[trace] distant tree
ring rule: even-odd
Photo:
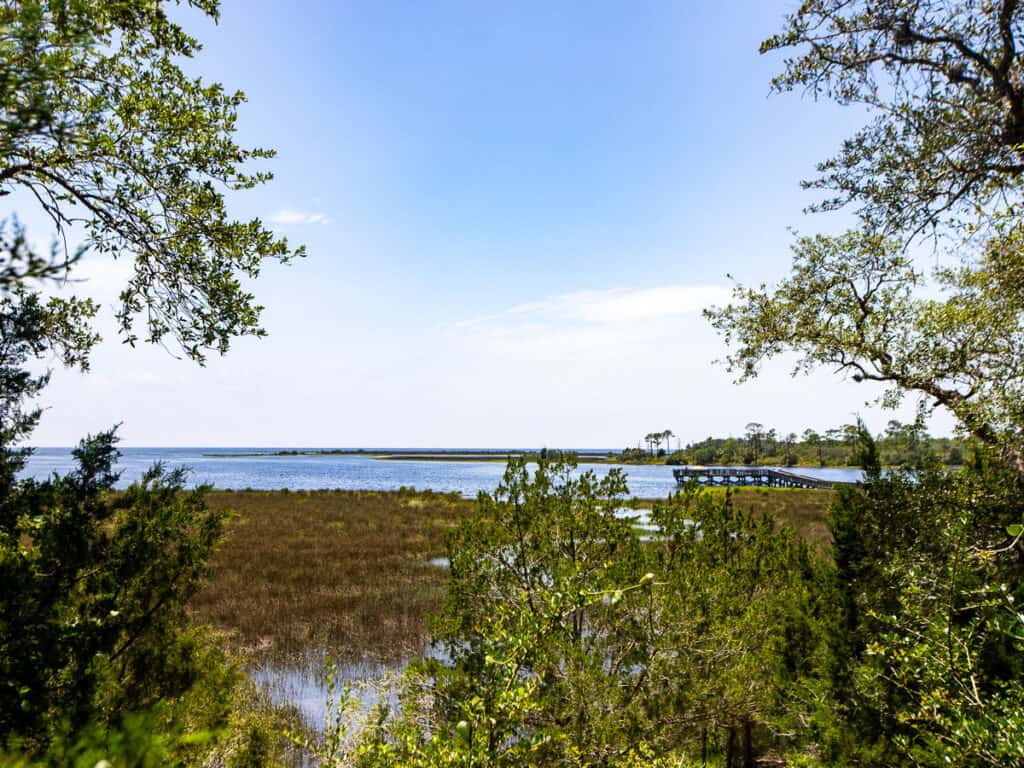
[[[746,425],[745,429],[750,453],[752,457],[752,462],[756,463],[763,451],[764,431],[764,427],[761,423],[751,422]]]
[[[794,465],[797,461],[794,453],[794,449],[798,439],[797,435],[791,432],[787,434],[784,440],[785,450],[785,459],[788,466]]]
[[[842,441],[844,437],[844,431],[840,428],[831,428],[825,431],[825,439],[830,446],[838,446]]]
[[[665,443],[666,452],[671,454],[671,447],[670,440],[675,436],[672,430],[664,430],[661,434],[662,438]]]
[[[736,438],[729,438],[722,443],[719,461],[725,464],[732,464],[737,463],[743,453],[742,449],[742,445]]]
[[[804,430],[802,437],[803,441],[814,449],[815,449],[819,465],[820,467],[825,465],[824,457],[822,451],[822,438],[818,433],[811,429]]]
[[[851,447],[856,446],[861,439],[863,430],[862,424],[856,423],[843,425],[840,429],[841,435],[841,440],[846,446]]]

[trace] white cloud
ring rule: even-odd
[[[540,301],[516,305],[495,314],[457,322],[448,327],[457,332],[476,331],[495,336],[566,335],[594,340],[604,334],[610,339],[623,340],[623,335],[632,336],[639,330],[652,331],[699,317],[703,308],[727,302],[730,296],[730,289],[724,286],[679,284],[642,289],[585,290],[549,297]]]
[[[286,209],[282,209],[273,213],[270,217],[271,223],[278,225],[311,224],[329,224],[329,219],[323,213],[315,212],[301,211]]]

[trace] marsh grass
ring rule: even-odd
[[[243,652],[253,663],[306,664],[310,654],[329,655],[342,664],[367,662],[390,665],[420,654],[428,638],[427,615],[441,602],[447,574],[435,559],[445,557],[445,533],[476,505],[455,495],[424,492],[323,491],[220,491],[209,494],[210,506],[234,511],[224,542],[213,557],[210,582],[192,603],[196,618],[226,632],[234,650]],[[825,519],[834,492],[825,490],[743,488],[732,491],[735,505],[758,514],[770,512],[779,524],[792,525],[824,555],[831,544]],[[651,501],[635,501],[636,508],[651,507]],[[710,489],[709,493],[725,493],[724,489]]]
[[[475,504],[456,495],[428,493],[328,491],[220,491],[209,494],[209,505],[234,511],[224,541],[212,560],[210,582],[192,603],[196,618],[227,632],[230,643],[254,663],[304,664],[310,653],[325,653],[342,663],[367,662],[390,664],[419,654],[428,638],[426,617],[442,599],[447,572],[428,561],[445,554],[444,535]]]
[[[283,728],[311,739],[322,738],[327,696],[325,674],[333,658],[341,681],[352,684],[352,694],[364,713],[393,690],[394,679],[408,659],[421,655],[429,638],[426,618],[442,601],[447,577],[445,533],[474,508],[475,502],[452,494],[407,491],[365,492],[323,490],[319,491],[216,491],[208,496],[210,506],[233,511],[224,540],[212,559],[210,581],[191,603],[196,620],[222,630],[231,649],[242,656],[278,734]],[[733,491],[735,504],[756,513],[771,512],[779,523],[792,525],[827,557],[830,537],[825,523],[832,491],[746,488]],[[650,510],[652,500],[632,500],[627,506]],[[294,754],[296,765],[312,764]]]
[[[831,549],[831,535],[827,527],[828,512],[835,495],[835,491],[819,489],[754,488],[741,488],[732,491],[734,503],[738,509],[749,510],[758,515],[769,513],[774,517],[777,525],[787,525],[798,531],[822,556],[827,556]],[[725,489],[708,489],[712,493],[725,493]]]

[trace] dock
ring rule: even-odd
[[[745,486],[817,489],[833,489],[836,483],[805,476],[790,470],[771,467],[686,467],[673,470],[677,483],[681,486],[693,481],[702,486],[713,487],[741,487]]]

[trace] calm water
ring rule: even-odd
[[[395,490],[403,486],[475,496],[479,491],[492,491],[500,481],[504,468],[503,462],[481,461],[449,461],[381,460],[361,455],[236,457],[226,454],[278,450],[274,448],[123,448],[119,468],[122,472],[120,485],[125,486],[139,478],[154,462],[161,461],[170,466],[185,466],[191,469],[191,481],[196,484],[209,484],[226,489],[291,489]],[[634,465],[620,467],[627,473],[630,494],[642,498],[664,497],[677,486],[670,466]],[[54,472],[64,473],[73,468],[70,448],[37,448],[25,473],[41,480]],[[832,468],[799,468],[800,474],[831,481],[857,481],[861,474],[859,470]],[[613,465],[581,465],[581,470],[592,469],[599,476],[604,476]]]

